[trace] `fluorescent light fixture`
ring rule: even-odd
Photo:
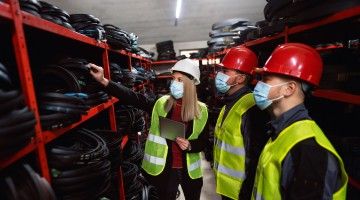
[[[176,9],[176,18],[177,20],[180,16],[181,10],[182,0],[177,0]]]

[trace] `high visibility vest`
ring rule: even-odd
[[[151,120],[151,124],[150,129],[147,140],[146,140],[144,156],[142,163],[142,168],[149,174],[155,176],[159,175],[164,169],[166,164],[166,160],[168,151],[168,146],[165,138],[161,137],[160,134],[159,117],[166,117],[167,113],[165,110],[165,105],[167,101],[170,96],[166,95],[157,100],[153,108]],[[190,178],[195,179],[202,177],[201,161],[200,152],[198,153],[186,153],[186,160],[188,172]],[[193,128],[192,133],[188,139],[189,140],[197,139],[203,130],[206,124],[208,116],[207,108],[205,104],[198,102],[200,106],[201,112],[200,117],[193,120]]]
[[[346,189],[348,178],[342,160],[334,148],[316,123],[311,120],[302,120],[294,123],[282,131],[274,141],[270,138],[263,150],[260,156],[256,172],[256,176],[252,194],[252,199],[255,200],[274,200],[272,199],[280,200],[281,198],[280,186],[282,162],[293,146],[302,141],[309,138],[314,138],[318,144],[330,152],[337,158],[341,171],[341,188],[333,194],[333,200],[341,200],[346,199]]]
[[[246,178],[245,173],[245,152],[243,139],[241,131],[241,122],[243,114],[249,109],[255,105],[253,94],[249,93],[240,98],[232,107],[223,121],[225,107],[223,107],[218,117],[215,129],[214,156],[214,167],[216,183],[216,192],[221,195],[234,199],[238,199],[239,192],[243,182]]]

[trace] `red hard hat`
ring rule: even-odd
[[[245,73],[250,74],[253,72],[254,68],[258,67],[258,63],[256,54],[251,50],[250,49],[245,47],[246,46],[242,46],[238,47],[235,47],[230,49],[224,57],[222,61],[219,65],[225,68],[230,69],[238,70]]]
[[[263,67],[262,71],[266,73],[272,73],[284,75],[294,77],[304,81],[314,86],[318,86],[321,78],[323,66],[322,60],[320,56],[316,50],[310,46],[298,43],[287,43],[278,46],[272,53],[266,62],[264,67]]]

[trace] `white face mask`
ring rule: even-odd
[[[270,106],[273,102],[280,99],[284,97],[284,95],[282,95],[278,97],[272,99],[268,99],[268,96],[271,88],[274,87],[282,86],[289,83],[289,82],[282,83],[274,85],[270,85],[265,83],[261,81],[259,81],[254,89],[254,92],[253,92],[256,104],[261,110],[263,110]]]

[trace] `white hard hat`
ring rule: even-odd
[[[186,58],[179,61],[171,68],[171,72],[176,71],[183,72],[190,75],[194,78],[195,82],[195,86],[196,85],[200,84],[200,73],[199,66],[198,62],[194,61],[190,59]]]

